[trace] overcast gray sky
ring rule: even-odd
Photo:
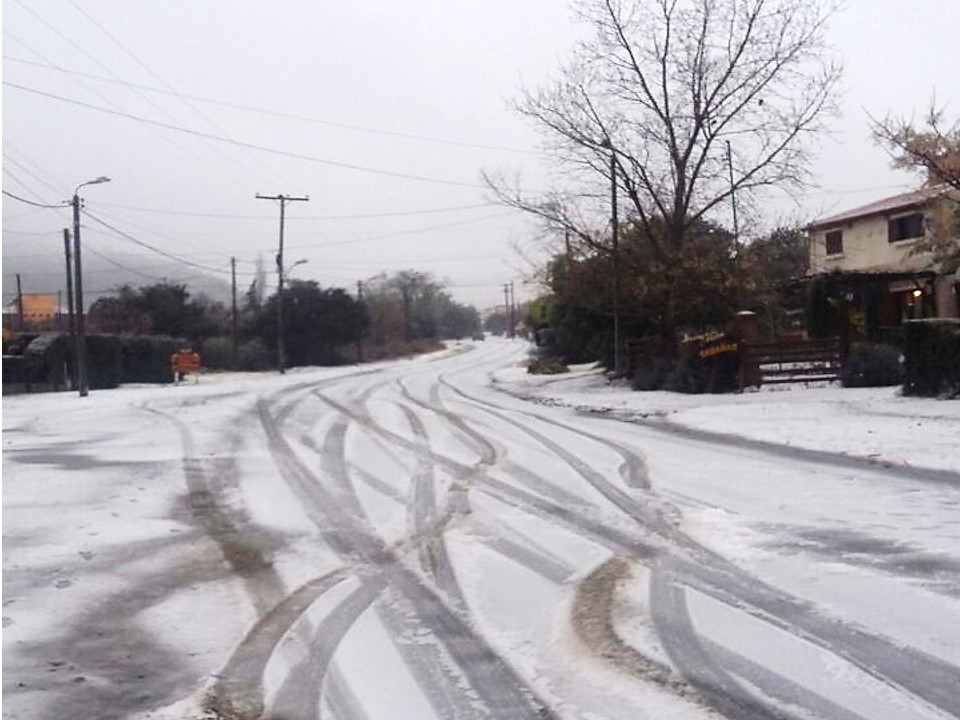
[[[520,85],[536,85],[555,71],[583,29],[575,25],[568,2],[544,0],[370,0],[363,2],[213,2],[198,0],[134,3],[117,0],[5,0],[3,10],[3,189],[44,203],[66,200],[78,183],[106,174],[112,183],[83,189],[89,211],[123,233],[227,277],[229,258],[236,255],[241,273],[250,273],[259,253],[271,270],[277,241],[278,207],[254,194],[310,195],[310,202],[288,204],[287,261],[308,260],[294,275],[346,288],[382,270],[422,269],[447,280],[455,298],[485,308],[502,299],[502,283],[515,280],[520,298],[535,292],[521,284],[529,267],[516,248],[536,259],[538,244],[535,222],[492,203],[479,175],[483,169],[519,176],[524,187],[537,189],[549,183],[549,165],[537,151],[539,137],[509,106]],[[953,118],[960,114],[959,0],[849,0],[832,22],[831,36],[845,63],[843,110],[813,169],[820,187],[790,201],[773,198],[761,208],[769,221],[796,208],[805,218],[851,207],[911,186],[917,178],[889,169],[888,158],[870,140],[867,113],[922,114],[934,92]],[[23,256],[47,253],[59,263],[63,228],[69,224],[69,212],[36,209],[3,197],[4,299],[13,293],[7,279]],[[135,266],[153,254],[87,219],[84,245]],[[162,273],[174,280],[197,275],[197,266],[170,261]],[[56,275],[32,283],[50,291],[61,286]]]

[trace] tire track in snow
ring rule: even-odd
[[[411,401],[427,410],[435,413],[449,422],[471,441],[478,450],[480,457],[478,465],[488,467],[499,466],[507,475],[519,480],[535,491],[558,502],[579,505],[588,504],[583,499],[553,484],[539,475],[505,457],[503,452],[498,452],[493,442],[474,429],[462,417],[445,408],[439,393],[440,382],[432,385],[429,393],[430,401],[427,402],[414,398],[407,388],[402,385],[405,396]]]
[[[464,602],[454,571],[450,562],[442,532],[433,530],[439,519],[436,500],[435,473],[434,465],[428,452],[417,455],[418,463],[412,479],[408,515],[413,536],[416,540],[421,567],[434,581],[448,599],[462,606]],[[416,439],[425,446],[429,448],[429,439],[424,424],[411,409],[403,405],[398,405],[409,423]]]
[[[386,581],[383,574],[360,582],[360,587],[354,590],[324,617],[312,634],[313,639],[308,648],[308,656],[289,671],[271,704],[270,715],[275,718],[306,719],[320,716],[320,698],[327,671],[338,646],[360,616],[368,610],[386,586]]]
[[[581,526],[596,537],[602,538],[639,556],[656,554],[660,551],[680,552],[696,559],[698,565],[691,564],[691,579],[708,593],[724,597],[727,603],[763,618],[848,660],[865,672],[888,680],[948,712],[957,700],[951,697],[949,690],[960,682],[959,670],[937,659],[909,648],[901,648],[882,638],[862,632],[856,633],[853,651],[845,645],[851,638],[849,628],[840,622],[818,615],[811,606],[757,580],[671,526],[667,526],[667,546],[656,548],[625,535]],[[435,461],[471,475],[473,483],[511,501],[521,508],[535,507],[540,512],[560,518],[573,528],[581,522],[568,508],[558,507],[493,479],[481,472],[434,453]],[[416,446],[384,429],[379,430],[401,445]],[[621,491],[612,494],[623,502],[632,503],[632,498]],[[642,513],[632,512],[642,526],[646,526]],[[515,411],[538,419],[538,414]],[[882,672],[874,665],[879,656]],[[803,619],[803,626],[794,622],[798,617]],[[657,523],[656,530],[663,530],[663,524]],[[603,477],[591,469],[593,477]],[[579,432],[572,428],[566,428],[573,433]]]
[[[242,581],[259,614],[264,613],[284,595],[283,582],[257,543],[251,542],[250,538],[256,536],[257,530],[245,515],[233,513],[217,499],[225,482],[235,483],[237,472],[235,460],[232,456],[219,463],[211,463],[208,459],[197,456],[194,440],[189,426],[177,416],[143,405],[144,410],[162,417],[174,425],[180,435],[183,473],[187,484],[189,505],[196,521],[217,545],[227,562]]]
[[[762,618],[847,660],[866,673],[887,681],[947,712],[960,716],[960,699],[954,689],[960,686],[960,669],[930,655],[855,628],[817,613],[812,606],[758,580],[672,526],[656,521],[652,528],[678,550],[694,559],[696,563],[687,563],[688,581],[700,586],[703,591]],[[507,412],[546,421],[575,433],[580,432],[556,421],[546,420],[536,413],[511,409]],[[616,491],[608,497],[620,507],[620,502],[636,504],[627,494]],[[450,386],[456,392],[482,406],[493,405]],[[639,508],[629,513],[644,526],[643,512]],[[866,464],[855,459],[845,458],[860,467]],[[494,405],[497,416],[507,409]],[[521,429],[526,427],[514,420],[514,425]],[[592,472],[586,478],[599,476]]]
[[[310,582],[283,598],[284,585],[276,571],[257,555],[244,538],[254,531],[245,515],[235,524],[217,501],[218,492],[210,489],[217,484],[204,474],[204,464],[191,460],[196,453],[190,428],[178,418],[151,408],[145,408],[171,421],[180,433],[184,456],[184,470],[190,492],[191,505],[209,535],[218,543],[225,558],[246,585],[260,616],[259,620],[235,649],[207,693],[204,705],[220,717],[240,719],[261,717],[264,707],[262,680],[266,664],[285,635],[317,598],[344,579],[342,572],[334,572]],[[267,576],[257,581],[249,577],[251,564],[254,569],[270,568]],[[234,478],[236,473],[235,462],[227,462]],[[304,718],[312,717],[313,713],[297,715]]]
[[[305,510],[337,554],[356,565],[372,567],[389,573],[389,585],[403,593],[416,608],[422,623],[431,629],[450,654],[480,698],[499,717],[554,717],[552,712],[470,626],[449,608],[413,574],[399,563],[396,557],[355,518],[343,512],[335,497],[324,489],[318,479],[305,467],[284,439],[264,401],[258,402],[258,412],[268,439],[268,444],[278,467],[290,486],[305,504]],[[326,397],[317,395],[352,418],[356,415],[351,411]]]
[[[749,438],[739,435],[698,429],[667,420],[607,415],[608,418],[641,426],[656,432],[725,448],[737,447],[767,455],[815,465],[864,471],[900,480],[921,481],[960,487],[960,473],[948,470],[904,465],[829,451],[798,447]],[[596,415],[588,411],[579,411],[585,416]]]
[[[310,607],[325,593],[343,581],[348,575],[344,568],[316,578],[303,585],[285,598],[261,617],[231,654],[213,686],[210,706],[224,718],[251,719],[261,718],[264,708],[262,684],[263,675],[270,658],[282,640]]]
[[[418,636],[422,623],[415,609],[381,601],[376,606],[376,610],[398,652],[437,713],[440,718],[480,718],[476,704],[464,694],[461,684],[462,678],[451,672],[452,658],[435,644],[415,644],[409,640]],[[412,541],[418,549],[425,571],[433,574],[439,586],[446,591],[448,598],[463,605],[462,598],[443,546],[438,547],[443,555],[436,555],[437,523],[435,501],[433,494],[433,464],[421,459],[413,481],[412,499],[409,504],[411,517]],[[367,518],[347,476],[345,432],[337,432],[335,423],[323,442],[323,465],[329,473],[343,475],[332,478],[333,482],[353,495],[350,501],[357,518]],[[365,403],[375,391],[386,383],[381,381],[355,397],[355,403]],[[410,423],[416,433],[418,428],[425,442],[426,432],[415,416]],[[425,488],[418,488],[418,483],[428,483]],[[345,423],[348,416],[340,415],[340,419]]]
[[[760,701],[753,696],[728,673],[713,655],[709,653],[701,642],[688,611],[684,588],[676,584],[660,563],[656,561],[651,568],[650,597],[651,615],[660,640],[669,656],[690,684],[695,687],[708,704],[726,716],[738,720],[793,720],[793,716]]]

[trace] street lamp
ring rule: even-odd
[[[89,385],[85,329],[85,317],[83,295],[81,247],[80,236],[80,214],[81,200],[79,196],[79,191],[82,187],[110,182],[110,177],[100,176],[76,186],[72,199],[73,215],[73,224],[76,306],[76,328],[75,351],[77,358],[77,372],[79,397],[86,397],[89,393]]]
[[[611,222],[612,244],[613,278],[613,320],[614,372],[615,376],[621,376],[620,321],[619,303],[620,287],[619,229],[617,181],[617,163],[616,150],[608,136],[600,146],[610,150],[610,161],[609,165],[611,188]]]
[[[286,271],[286,275],[289,279],[290,272],[291,273],[295,267],[308,263],[308,259],[300,259],[292,264]]]

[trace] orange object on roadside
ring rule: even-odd
[[[178,380],[188,373],[200,371],[201,365],[201,356],[190,348],[183,348],[171,356],[171,363],[174,374]]]

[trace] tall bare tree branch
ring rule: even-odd
[[[600,220],[607,211],[600,184],[609,185],[610,152],[614,154],[618,186],[629,200],[628,213],[638,226],[663,228],[657,240],[667,247],[681,247],[693,224],[719,210],[735,192],[748,197],[769,186],[801,186],[807,177],[809,145],[834,107],[841,68],[826,45],[825,26],[833,11],[833,0],[580,0],[579,17],[594,29],[591,38],[581,43],[554,83],[522,94],[517,109],[542,129],[570,187],[545,198],[530,198],[494,187],[500,199],[533,213],[600,250],[605,244]],[[728,140],[735,160],[733,182],[729,179],[726,152]]]

